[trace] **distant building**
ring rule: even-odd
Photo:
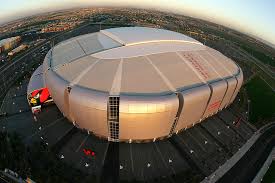
[[[14,49],[7,54],[10,56],[12,56],[28,48],[28,45],[23,44],[18,47]]]
[[[160,29],[140,27],[125,27],[102,30],[95,33],[79,36],[60,43],[50,50],[46,56],[43,65],[43,78],[53,100],[62,113],[79,128],[84,129],[110,141],[121,142],[140,142],[153,141],[169,137],[173,134],[190,127],[215,114],[229,105],[233,102],[242,85],[243,77],[242,71],[236,63],[218,52],[189,37],[179,33]],[[34,85],[31,81],[29,85]]]
[[[20,36],[16,36],[16,37],[7,38],[7,39],[0,40],[0,53],[1,53],[8,50],[15,48],[19,43],[21,41],[21,37]]]
[[[59,32],[69,30],[76,26],[76,23],[61,23],[59,24],[51,24],[46,27],[41,29],[42,34],[43,33],[54,32]]]

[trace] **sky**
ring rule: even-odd
[[[145,8],[161,10],[203,19],[235,29],[245,33],[250,34],[270,42],[275,45],[275,0],[0,0],[0,24],[9,21],[26,16],[40,13],[68,8],[81,7],[103,6],[126,7]]]

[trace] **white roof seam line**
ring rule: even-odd
[[[232,73],[222,64],[217,60],[217,58],[212,55],[207,51],[209,50],[206,50],[206,53],[219,64],[220,64],[220,67],[221,65],[223,69],[224,67],[224,71],[225,69],[227,73],[231,75],[229,76],[232,76]]]
[[[222,79],[223,79],[225,78],[221,76],[212,65],[213,64],[211,64],[207,61],[208,60],[203,57],[203,55],[202,57],[200,53],[196,53],[205,63],[206,61],[207,66],[208,64],[212,70]]]
[[[109,93],[109,94],[113,96],[115,95],[119,95],[121,90],[121,82],[122,78],[123,62],[123,57],[122,59],[121,57],[120,62],[117,68],[114,78],[111,89]]]
[[[125,45],[125,42],[115,35],[110,32],[104,30],[100,30],[101,33],[115,41],[123,45]]]
[[[98,54],[104,54],[105,51],[105,53],[111,50],[103,50],[103,51],[95,53],[93,53],[89,56],[93,56],[94,58],[103,59],[115,59],[113,58],[108,58],[107,56],[107,58],[101,55],[102,56],[98,56]],[[144,56],[152,55],[153,54],[151,53],[148,53],[144,54],[139,54],[131,56],[124,56],[121,58],[134,58]],[[174,51],[159,51],[155,53],[152,53],[155,54],[161,54],[170,53],[174,53]],[[121,47],[115,47],[117,48],[112,48],[112,50],[116,49],[120,49]],[[182,50],[178,50],[181,51],[185,51],[183,48]],[[199,49],[196,51],[202,51],[204,50],[199,50]],[[127,47],[125,46],[124,46],[123,47]],[[119,59],[118,57],[117,59]]]
[[[99,58],[98,60],[97,60],[88,67],[77,76],[74,80],[69,83],[69,86],[73,86],[77,84],[82,78],[82,77],[88,73],[100,60]]]
[[[153,67],[157,72],[164,82],[168,87],[171,91],[175,92],[177,91],[170,81],[169,80],[159,69],[152,61],[148,56],[144,56],[147,60]]]
[[[79,41],[79,40],[76,39],[76,41],[82,50],[85,55],[86,57],[87,55],[87,54],[85,50],[83,48]]]
[[[198,42],[191,41],[179,40],[167,40],[169,39],[165,40],[165,39],[163,40],[159,40],[143,41],[137,42],[126,44],[124,45],[127,46],[132,46],[142,44],[154,43],[169,42],[173,42],[186,43],[197,44],[202,46],[204,45]]]
[[[193,71],[197,76],[203,83],[207,83],[204,78],[199,74],[201,73],[198,73],[198,72],[185,58],[177,52],[175,52],[180,58],[183,62],[187,64],[187,66],[193,70]]]

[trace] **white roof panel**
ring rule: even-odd
[[[201,43],[192,38],[189,37],[179,33],[167,30],[161,29],[152,28],[144,27],[122,27],[118,28],[113,28],[99,31],[102,33],[108,36],[124,45],[143,44],[143,43],[154,42],[165,42],[167,41],[172,42],[170,41],[179,42],[190,42],[196,44],[201,44]]]
[[[136,57],[155,54],[170,52],[183,51],[194,51],[205,50],[205,46],[203,45],[194,44],[187,42],[189,43],[171,42],[149,42],[151,43],[143,44],[139,44],[127,46],[118,47],[113,49],[107,50],[93,54],[91,55],[94,57],[102,59],[114,59],[125,58]]]
[[[52,57],[52,61],[51,65],[52,67],[56,67],[56,66],[68,63],[79,57],[85,56],[85,53],[76,40],[75,40],[68,42],[59,44],[58,46],[54,47]]]
[[[71,85],[76,85],[94,90],[107,92],[118,95],[119,93],[128,94],[153,94],[168,93],[217,80],[232,76],[238,72],[238,66],[231,60],[224,56],[220,53],[202,44],[197,41],[182,34],[165,30],[140,27],[128,27],[126,28],[116,28],[104,30],[99,32],[80,36],[73,38],[59,44],[53,48],[52,60],[49,58],[50,62],[49,67]],[[51,57],[51,53],[46,56]],[[44,63],[47,64],[47,58]]]

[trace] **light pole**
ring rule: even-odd
[[[247,120],[249,120],[249,116],[250,112],[249,114],[250,110],[250,100],[248,98],[248,109]]]

